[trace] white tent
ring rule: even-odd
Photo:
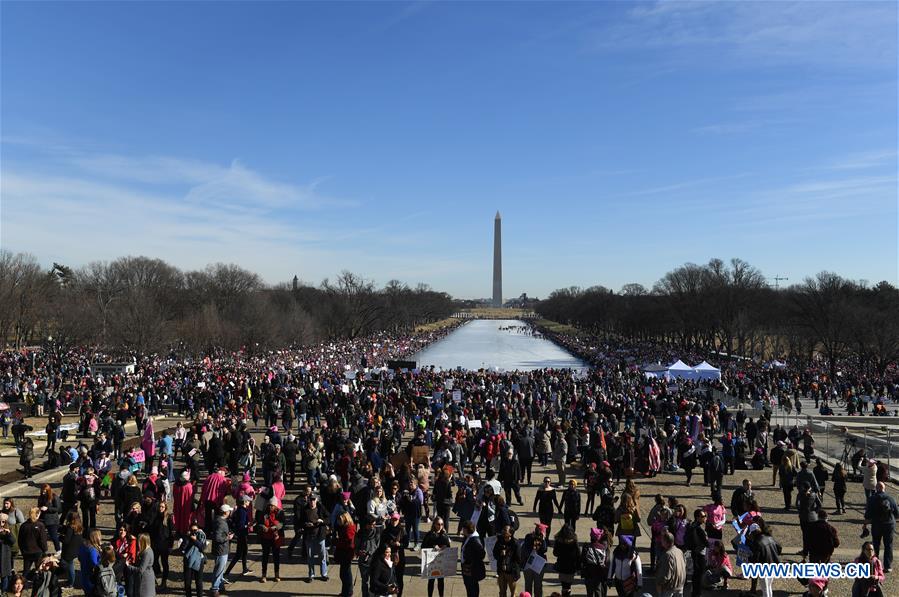
[[[697,379],[704,380],[720,380],[721,376],[721,370],[704,361],[696,366],[695,370],[698,376]]]
[[[668,372],[668,367],[663,365],[657,364],[652,364],[643,367],[643,372],[646,377],[651,379],[654,378],[663,378],[667,376]]]
[[[673,378],[690,380],[697,379],[698,375],[695,369],[686,364],[682,360],[678,360],[668,367],[668,375]]]

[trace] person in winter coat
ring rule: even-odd
[[[100,563],[97,569],[95,581],[95,595],[98,597],[117,597],[118,593],[118,585],[115,567],[116,557],[115,550],[109,545],[105,545],[100,558]]]
[[[169,573],[169,561],[171,546],[175,537],[174,518],[168,511],[168,507],[166,501],[161,501],[155,506],[157,511],[147,530],[151,540],[151,546],[154,557],[154,572],[161,574],[162,582],[160,589],[164,593],[167,589],[167,584]]]
[[[227,566],[231,540],[233,536],[229,528],[228,521],[233,508],[228,504],[222,504],[217,514],[212,521],[208,531],[212,542],[211,556],[214,562],[212,586],[213,596],[218,597],[223,587],[224,574]]]
[[[438,516],[433,522],[430,530],[425,535],[422,541],[422,549],[435,549],[439,550],[450,547],[450,540],[445,528],[444,520]],[[438,589],[439,597],[444,597],[444,578],[440,577],[436,582]],[[435,579],[428,579],[428,597],[432,597],[435,583]]]
[[[834,467],[832,475],[833,489],[836,509],[834,514],[841,514],[845,513],[845,496],[847,488],[847,475],[842,463],[837,463]]]
[[[747,541],[750,547],[752,554],[751,559],[753,563],[779,563],[782,549],[778,542],[771,536],[764,522],[760,520],[754,527],[750,533]],[[773,593],[773,577],[761,577],[762,587],[762,597],[772,597]],[[755,592],[757,579],[754,579],[751,588],[751,592]]]
[[[44,484],[41,489],[41,492],[38,498],[37,505],[40,510],[40,520],[44,525],[47,531],[49,539],[53,541],[55,551],[60,551],[61,545],[59,535],[60,513],[61,507],[59,498],[48,484]]]
[[[80,546],[78,554],[81,586],[86,597],[92,597],[94,589],[92,572],[95,566],[99,565],[100,557],[100,551],[102,548],[102,536],[100,530],[94,529],[89,532],[88,540]]]
[[[505,499],[507,503],[511,503],[511,498],[513,490],[519,505],[523,504],[520,491],[520,487],[521,465],[511,450],[507,450],[500,462],[498,479],[502,485],[505,491]]]
[[[22,443],[20,458],[20,463],[23,468],[25,478],[30,478],[32,475],[32,466],[31,464],[34,458],[34,446],[33,441],[30,437],[26,437]]]
[[[611,559],[611,551],[609,545],[609,533],[600,528],[592,528],[590,532],[590,542],[583,547],[580,557],[580,563],[581,575],[585,582],[588,597],[606,597],[607,589],[606,579],[608,575],[608,570]]]
[[[857,563],[866,563],[870,565],[870,577],[855,579],[852,588],[852,597],[859,597],[880,596],[884,595],[883,590],[883,582],[885,578],[884,568],[880,560],[876,557],[874,547],[871,542],[864,542],[861,548],[861,553],[854,561]]]
[[[632,597],[641,593],[642,584],[642,561],[634,549],[631,536],[619,536],[619,542],[612,554],[612,562],[609,569],[609,580],[614,582],[617,594],[621,597]]]
[[[694,520],[687,530],[686,546],[690,549],[693,564],[692,587],[692,593],[693,597],[699,597],[701,594],[703,580],[707,566],[706,559],[708,544],[708,536],[705,529],[708,517],[708,514],[702,509],[696,509],[694,512]]]
[[[553,461],[556,467],[556,471],[558,476],[558,482],[560,486],[564,486],[566,483],[566,461],[568,449],[568,443],[563,434],[560,433],[557,438],[552,453]]]
[[[31,568],[36,566],[43,555],[47,553],[47,549],[48,535],[45,527],[39,520],[40,512],[40,508],[34,507],[29,512],[28,520],[19,527],[17,541],[23,561],[22,572],[27,573]]]
[[[555,569],[558,573],[562,588],[562,593],[563,597],[570,597],[571,593],[571,587],[574,582],[575,575],[578,571],[579,557],[579,550],[576,533],[571,527],[565,524],[555,536],[555,544],[553,550],[553,554],[556,558]]]
[[[56,560],[51,557],[44,557],[39,563],[32,579],[32,597],[61,597],[62,593],[58,581],[58,576],[56,572],[57,564]]]
[[[358,565],[360,577],[360,584],[362,592],[362,597],[369,597],[369,581],[370,571],[374,556],[381,544],[381,535],[382,527],[376,525],[377,519],[370,515],[364,519],[364,523],[355,536],[355,553],[358,558]]]
[[[563,492],[561,502],[564,524],[576,531],[576,524],[580,516],[581,504],[581,497],[577,487],[577,481],[574,479],[569,480],[568,488]]]
[[[486,551],[471,521],[465,521],[462,525],[462,533],[463,541],[460,549],[461,573],[466,591],[466,597],[479,597],[479,584],[486,576],[486,568],[484,562]]]
[[[551,453],[551,435],[549,431],[545,429],[541,429],[537,433],[535,441],[535,446],[536,454],[539,459],[541,466],[547,466],[549,454]]]
[[[283,530],[285,518],[280,501],[273,496],[269,501],[268,509],[259,515],[262,520],[256,520],[262,549],[262,575],[259,582],[266,582],[266,575],[270,555],[273,563],[275,575],[274,582],[280,582],[280,553],[283,542],[284,534]],[[322,554],[323,561],[323,576],[327,579],[327,553]],[[314,559],[307,549],[307,556],[310,568],[314,570],[313,565]],[[324,544],[324,537],[320,542]]]
[[[128,565],[128,573],[134,576],[133,586],[140,597],[156,597],[156,579],[153,568],[154,555],[151,546],[151,540],[148,534],[144,533],[138,537],[138,557],[134,566]]]
[[[548,543],[546,534],[547,530],[547,525],[537,522],[534,531],[525,535],[521,548],[521,561],[526,563],[530,557],[534,552],[545,560],[547,555]],[[534,597],[542,597],[543,593],[543,569],[539,573],[529,569],[523,570],[525,585],[525,591],[529,593]]]
[[[355,539],[357,528],[350,513],[345,511],[338,519],[337,534],[337,539],[335,547],[335,560],[340,566],[341,592],[339,597],[352,597],[353,591],[353,585],[352,564],[354,559],[355,549]]]
[[[194,514],[193,503],[194,491],[194,487],[190,480],[190,471],[184,470],[175,482],[172,488],[173,505],[174,523],[176,532],[182,537],[188,534]]]
[[[181,546],[183,557],[183,565],[184,593],[186,597],[192,597],[192,587],[196,587],[196,597],[203,597],[203,570],[206,560],[204,552],[207,542],[206,535],[194,521],[183,540]]]
[[[661,597],[672,597],[676,595],[682,595],[686,581],[686,563],[684,554],[674,543],[674,536],[666,530],[660,537],[660,552],[658,560],[658,569],[656,573],[656,589]]]
[[[372,597],[386,597],[400,593],[396,582],[392,549],[389,545],[384,545],[373,557],[369,577],[369,592]]]
[[[513,530],[507,525],[497,537],[493,550],[493,554],[496,565],[499,589],[499,597],[505,597],[507,589],[510,597],[515,597],[516,591],[516,585],[521,573],[522,565],[519,558],[519,552],[517,542],[513,536]]]
[[[242,563],[242,575],[246,575],[251,571],[247,565],[248,543],[248,539],[253,520],[252,505],[252,498],[247,495],[242,495],[238,505],[233,512],[230,518],[233,532],[233,537],[236,543],[236,548],[232,559],[225,571],[224,576],[228,577],[235,566],[239,561]]]
[[[8,524],[9,516],[3,512],[0,516],[0,591],[6,592],[10,585],[11,578],[13,573],[13,559],[12,548],[15,546],[16,538]]]

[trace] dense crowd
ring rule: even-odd
[[[92,376],[89,352],[4,354],[0,360],[2,391],[8,403],[25,398],[31,413],[6,413],[27,475],[34,449],[28,421],[40,421],[47,434],[46,454],[67,469],[58,496],[48,484],[42,487],[35,507],[22,510],[6,498],[0,517],[0,574],[3,592],[20,595],[28,583],[35,595],[58,595],[60,583],[80,587],[86,595],[148,597],[170,590],[170,557],[182,558],[184,594],[203,595],[207,579],[213,595],[223,594],[238,563],[241,575],[255,575],[246,562],[250,545],[258,543],[262,555],[259,582],[279,581],[282,558],[302,558],[310,581],[327,577],[336,562],[344,597],[352,596],[355,576],[365,596],[404,595],[409,551],[457,548],[467,595],[478,596],[489,569],[495,572],[499,595],[542,597],[545,573],[556,571],[564,597],[582,580],[590,597],[604,595],[611,585],[622,596],[642,595],[644,566],[653,571],[659,595],[681,595],[688,581],[695,597],[708,587],[726,587],[740,572],[733,562],[779,562],[780,546],[749,480],[725,497],[724,478],[769,467],[783,491],[785,509],[796,509],[802,531],[804,559],[828,562],[841,541],[827,517],[842,514],[848,470],[827,470],[816,457],[811,432],[772,426],[770,412],[730,407],[713,398],[712,386],[645,378],[638,364],[668,357],[662,348],[610,346],[590,349],[577,338],[554,335],[553,340],[589,359],[591,369],[517,372],[385,368],[386,361],[411,355],[445,331],[408,337],[386,335],[264,354],[216,354],[200,359],[150,357],[136,361],[134,373]],[[826,401],[835,395],[870,395],[884,401],[897,397],[897,378],[829,380],[819,372],[764,368],[748,363],[724,367],[722,384],[749,403],[770,397]],[[889,473],[883,463],[863,461],[867,522],[873,542],[863,544],[858,560],[871,563],[872,577],[855,581],[853,597],[876,595],[892,562],[892,538],[899,511],[883,485]],[[691,512],[674,498],[659,494],[651,511],[641,512],[639,479],[675,472],[691,485],[695,473],[709,489],[708,504]],[[79,411],[79,447],[56,449],[62,410]],[[98,508],[108,500],[116,527],[106,537],[97,527]],[[172,430],[154,430],[154,417],[165,410],[186,418]],[[830,481],[837,498],[833,515],[823,509],[823,486]],[[139,449],[123,449],[130,420],[141,439]],[[519,513],[529,506],[538,516],[534,528],[521,528]],[[807,579],[807,593],[820,596],[827,589],[826,579]],[[427,593],[444,595],[444,578],[429,579]],[[590,526],[589,541],[579,545],[576,530],[583,519]],[[538,486],[533,504],[522,502],[523,485]],[[763,595],[772,595],[772,580],[761,580]],[[535,466],[555,473],[534,479]]]

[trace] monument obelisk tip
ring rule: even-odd
[[[496,214],[495,219],[497,219],[497,220],[501,219],[501,216],[499,211],[497,211]]]

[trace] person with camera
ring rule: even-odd
[[[203,570],[206,560],[204,553],[207,542],[207,537],[203,530],[202,531],[195,521],[191,526],[186,536],[181,543],[181,548],[183,556],[184,597],[193,597],[192,588],[196,589],[196,597],[203,597]]]

